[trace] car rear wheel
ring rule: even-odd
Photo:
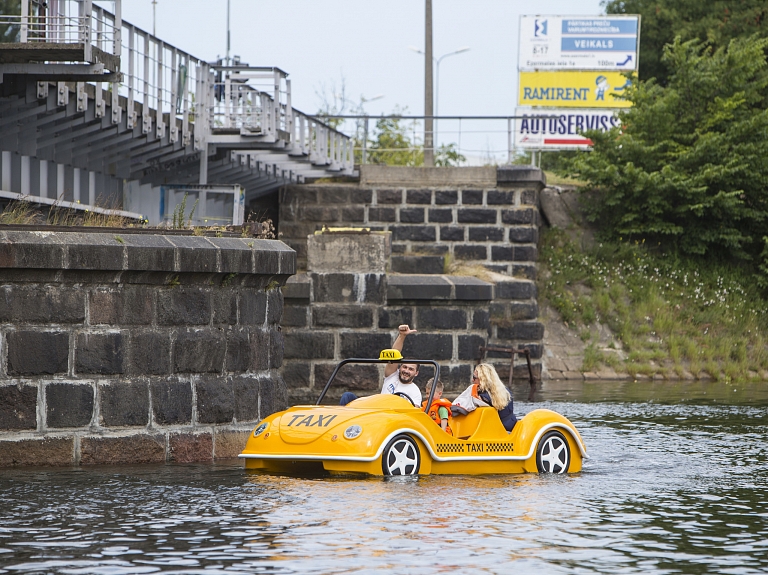
[[[382,471],[385,476],[414,475],[418,473],[420,466],[420,453],[415,441],[409,435],[398,435],[387,444],[382,453]]]
[[[570,447],[565,437],[561,432],[552,430],[546,433],[541,439],[537,447],[536,458],[537,467],[540,472],[561,474],[567,472],[570,464]]]

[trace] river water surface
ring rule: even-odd
[[[245,473],[240,463],[11,470],[0,470],[0,573],[128,574],[133,573],[478,573],[768,573],[768,460],[767,435],[768,385],[611,383],[558,385],[545,384],[534,402],[517,401],[517,412],[545,406],[565,414],[583,434],[590,457],[581,473],[569,476],[453,476],[380,479],[278,477]],[[518,389],[516,397],[526,397],[526,388]]]

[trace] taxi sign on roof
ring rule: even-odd
[[[640,17],[636,15],[610,15],[605,17],[577,16],[572,17],[558,16],[521,16],[520,21],[518,66],[520,70],[549,70],[562,69],[585,70],[614,70],[625,71],[637,69],[638,42],[640,27]]]

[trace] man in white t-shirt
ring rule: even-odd
[[[413,380],[418,373],[418,365],[406,363],[400,364],[388,363],[385,368],[385,377],[381,393],[384,394],[403,394],[409,398],[415,407],[420,406],[422,401],[422,395],[420,390],[417,385]],[[405,339],[408,335],[416,332],[416,330],[411,330],[408,325],[400,325],[398,329],[398,335],[391,348],[402,352],[402,350]],[[340,405],[346,405],[358,397],[351,392],[346,392],[341,396]]]

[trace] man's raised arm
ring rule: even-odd
[[[409,334],[416,333],[417,330],[412,330],[407,324],[399,325],[398,334],[392,345],[392,348],[402,352],[405,339]],[[390,363],[386,365],[384,373],[386,377],[397,371],[399,364]]]

